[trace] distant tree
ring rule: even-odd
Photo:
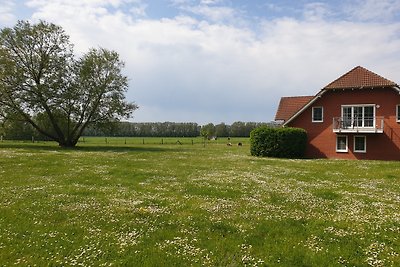
[[[229,126],[224,123],[220,123],[220,124],[215,125],[215,135],[218,137],[229,137],[230,133],[229,132]]]
[[[234,122],[231,126],[231,131],[230,133],[232,137],[243,137],[250,136],[246,134],[246,130],[245,128],[246,124],[243,122],[237,121],[239,122]]]
[[[11,120],[6,120],[1,123],[0,135],[1,135],[5,138],[11,140],[29,140],[33,137],[37,138],[37,134],[34,130],[32,126],[30,124],[23,121]]]
[[[71,147],[75,146],[80,136],[89,125],[100,124],[105,124],[129,117],[137,107],[135,104],[126,102],[124,94],[127,90],[127,77],[122,75],[121,71],[124,65],[116,52],[101,48],[97,49],[91,49],[79,59],[74,59],[73,47],[62,28],[51,23],[41,22],[34,24],[24,21],[20,21],[12,28],[3,28],[0,33],[0,101],[1,111],[5,118],[17,118],[29,124],[41,134],[58,142],[60,146]]]
[[[201,127],[201,131],[200,132],[201,136],[205,138],[209,138],[213,136],[215,136],[215,127],[213,123],[208,123],[210,124],[207,124]]]

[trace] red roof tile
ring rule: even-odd
[[[397,86],[397,84],[391,81],[360,66],[358,66],[353,69],[340,77],[323,88],[327,90],[334,89],[340,89],[373,88],[380,87]]]
[[[279,104],[278,109],[276,113],[275,120],[282,120],[286,121],[290,118],[304,106],[315,97],[313,96],[296,96],[294,97],[282,97]]]

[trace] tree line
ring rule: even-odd
[[[217,124],[209,123],[202,126],[192,122],[187,123],[167,122],[149,122],[145,123],[129,122],[119,122],[104,124],[95,124],[87,127],[83,133],[83,136],[106,136],[129,137],[195,137],[202,136],[206,138],[231,137],[249,137],[252,130],[261,126],[274,126],[274,123],[246,122],[237,121],[230,125],[223,123]],[[32,138],[36,140],[50,140],[49,138],[41,134],[33,127],[28,123],[21,121],[7,120],[0,123],[0,134],[4,139],[15,140],[31,140]]]

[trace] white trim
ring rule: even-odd
[[[298,116],[305,110],[310,106],[326,92],[323,89],[312,99],[302,108],[297,112],[282,125],[285,126],[294,119]]]
[[[368,104],[345,104],[341,105],[342,107],[345,106],[352,106],[350,107],[354,106],[358,106],[356,107],[363,106],[376,106],[376,104],[370,104],[372,103]]]
[[[312,122],[315,123],[322,123],[324,120],[324,113],[323,106],[314,106],[316,107],[312,107]],[[317,109],[315,108],[320,108],[321,110],[321,120],[315,120],[314,117],[314,109]]]
[[[376,119],[376,104],[344,104],[346,105],[341,105],[341,117],[344,118],[343,109],[343,108],[350,107],[351,107],[351,118],[354,119],[354,107],[363,107],[361,108],[369,107],[373,107],[373,115],[372,117],[373,121],[373,125],[371,126],[364,126],[364,110],[363,108],[362,126],[358,125],[358,127],[365,128],[374,128],[376,127],[375,123],[376,125],[375,117]]]
[[[400,94],[400,86],[396,84],[396,85],[392,87]]]
[[[367,148],[366,137],[365,135],[355,135],[353,138],[353,151],[356,153],[365,153],[367,152]],[[364,150],[356,150],[356,141],[355,141],[357,137],[361,137],[364,138]]]
[[[285,126],[298,116],[305,110],[309,107],[319,98],[328,90],[324,88],[322,89],[321,89],[319,93],[312,99],[302,108],[286,121],[284,122],[282,126]],[[391,88],[397,91],[400,95],[400,86],[396,84]],[[329,89],[328,91],[332,90],[333,89]]]
[[[336,138],[336,152],[345,153],[343,152],[348,152],[348,136],[346,135],[337,135]],[[341,150],[338,149],[338,138],[341,137],[345,137],[346,139],[346,148]]]
[[[400,108],[400,104],[396,105],[396,122],[400,122],[400,115],[399,110]]]

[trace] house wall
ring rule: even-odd
[[[313,158],[329,158],[352,159],[369,159],[392,160],[400,160],[400,123],[396,122],[396,105],[400,105],[400,94],[395,90],[391,88],[379,88],[375,89],[363,89],[327,91],[317,100],[297,117],[287,125],[291,127],[297,127],[305,129],[308,134],[308,145],[306,151],[306,157]],[[338,134],[333,132],[333,117],[341,117],[341,105],[356,105],[359,104],[372,104],[379,105],[375,111],[375,116],[384,116],[384,133],[373,133],[351,134],[342,133],[338,135],[348,136],[348,152],[336,152],[336,137]],[[366,136],[366,153],[361,153],[353,152],[354,135],[361,135]],[[318,107],[323,106],[323,122],[312,122],[312,107]]]

